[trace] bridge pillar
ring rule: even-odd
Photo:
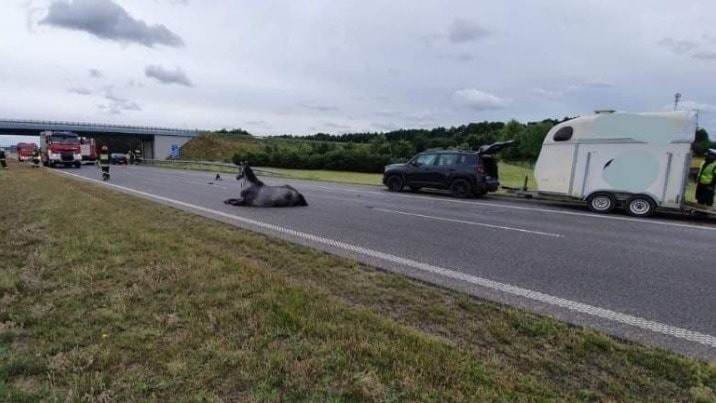
[[[141,148],[143,158],[151,159],[155,158],[153,145],[154,147],[154,141],[152,140],[142,140]]]

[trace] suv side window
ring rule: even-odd
[[[434,165],[437,155],[432,153],[430,154],[423,154],[419,156],[414,161],[421,165]]]
[[[444,154],[439,154],[437,162],[438,167],[439,166],[452,166],[457,165],[459,154],[446,153]]]
[[[477,165],[477,156],[473,154],[461,154],[459,159],[458,164],[463,165]]]

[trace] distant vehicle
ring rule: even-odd
[[[89,164],[93,164],[97,162],[98,156],[96,143],[94,138],[83,137],[79,137],[81,148],[81,153],[82,163]]]
[[[81,147],[78,135],[74,133],[65,131],[44,131],[40,133],[40,148],[41,158],[43,165],[53,167],[57,165],[61,165],[66,166],[71,165],[80,169],[82,160],[81,151]]]
[[[37,148],[37,145],[33,143],[26,143],[22,142],[17,144],[18,161],[22,162],[31,160],[33,151]]]
[[[128,160],[126,154],[120,153],[111,153],[110,156],[110,163],[114,165],[126,165],[128,164]]]
[[[646,113],[615,113],[611,111],[598,111],[593,115],[579,117],[559,124],[552,128],[545,138],[534,170],[538,194],[548,196],[559,196],[586,201],[591,210],[598,213],[608,213],[621,205],[629,215],[640,217],[651,216],[657,207],[694,212],[708,212],[702,207],[685,204],[685,193],[692,159],[691,144],[694,140],[697,126],[697,116],[695,112],[681,111]]]
[[[402,191],[407,185],[412,191],[417,191],[423,188],[448,189],[453,196],[462,198],[482,196],[488,192],[495,192],[499,187],[498,165],[493,155],[512,142],[508,141],[481,147],[479,151],[429,151],[418,154],[405,164],[395,164],[386,166],[383,177],[383,183],[390,191]]]

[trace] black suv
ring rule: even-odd
[[[473,196],[479,197],[489,192],[496,191],[499,186],[497,163],[493,155],[512,142],[501,142],[486,146],[482,146],[478,152],[462,151],[426,151],[415,156],[407,163],[389,165],[385,167],[383,182],[390,191],[400,191],[406,186],[415,191],[424,188],[449,189],[453,196],[464,198]]]

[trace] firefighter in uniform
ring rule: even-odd
[[[103,180],[109,179],[110,160],[110,156],[107,145],[103,145],[101,149],[99,156],[99,165],[101,169],[102,173]]]
[[[716,149],[709,149],[702,164],[696,179],[697,184],[696,193],[696,199],[699,204],[711,207],[714,201],[714,193],[716,185]]]
[[[36,147],[33,151],[32,156],[32,167],[34,168],[38,168],[41,161],[41,156],[39,151]]]
[[[7,167],[6,160],[6,155],[4,149],[0,148],[0,167],[4,168],[3,169]]]

